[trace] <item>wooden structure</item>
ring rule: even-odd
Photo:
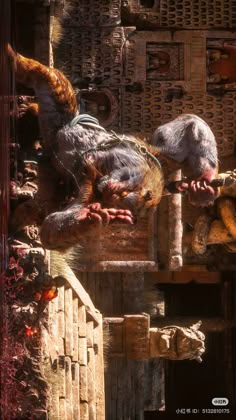
[[[169,326],[157,327],[150,328],[150,316],[146,314],[138,315],[125,315],[124,318],[104,318],[104,326],[108,329],[110,340],[110,357],[119,357],[124,356],[132,360],[146,360],[152,358],[162,358],[175,360],[194,359],[202,361],[201,356],[205,351],[205,347],[204,343],[205,337],[203,333],[198,330],[202,322],[198,322],[188,327],[181,327],[175,323],[169,323]],[[163,321],[166,322],[165,318]]]
[[[105,418],[104,371],[103,346],[103,327],[102,316],[95,308],[89,296],[73,273],[69,268],[63,270],[60,262],[60,271],[55,270],[58,262],[53,264],[53,258],[58,258],[52,255],[51,262],[53,276],[63,276],[67,281],[65,285],[59,288],[58,297],[51,302],[49,309],[49,329],[42,332],[43,356],[44,362],[42,367],[47,381],[50,387],[49,398],[49,418],[56,419],[94,419],[101,420]]]

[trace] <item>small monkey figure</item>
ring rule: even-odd
[[[64,210],[50,213],[45,219],[41,228],[41,239],[44,246],[49,249],[65,249],[77,243],[81,237],[94,225],[103,223],[107,224],[116,220],[132,224],[136,218],[144,215],[148,210],[157,206],[162,196],[164,185],[163,173],[157,157],[164,158],[172,167],[188,168],[191,180],[195,177],[201,181],[192,183],[189,191],[192,203],[197,205],[208,204],[214,201],[215,191],[206,184],[217,173],[217,154],[214,137],[206,123],[194,116],[188,116],[171,123],[168,131],[168,124],[161,127],[154,133],[154,147],[134,137],[122,136],[106,132],[103,128],[92,123],[85,125],[78,122],[79,112],[73,88],[67,78],[58,70],[45,66],[38,62],[15,53],[9,45],[8,53],[16,74],[17,81],[34,88],[39,104],[39,121],[45,153],[50,157],[52,165],[62,177],[72,179],[76,192],[75,196]],[[178,135],[174,134],[176,124]],[[180,127],[182,123],[182,135]],[[205,130],[201,129],[204,124]]]

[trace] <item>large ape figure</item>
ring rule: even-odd
[[[78,106],[71,84],[60,71],[45,66],[36,61],[17,54],[9,47],[8,53],[15,69],[17,81],[34,88],[39,102],[39,120],[45,153],[49,155],[53,166],[62,176],[71,178],[77,191],[76,196],[63,211],[54,212],[46,217],[41,228],[41,239],[44,246],[49,249],[64,249],[77,243],[80,237],[93,225],[119,220],[128,223],[134,223],[134,219],[145,214],[146,210],[157,206],[162,196],[164,185],[163,173],[157,157],[168,161],[175,168],[179,167],[187,171],[187,175],[192,181],[190,187],[183,183],[183,189],[189,188],[192,203],[196,205],[210,205],[218,194],[208,183],[217,175],[217,153],[215,139],[210,129],[204,121],[193,115],[185,115],[161,127],[154,133],[153,146],[149,145],[134,137],[122,136],[107,132],[101,127],[90,121],[85,125],[79,118]]]

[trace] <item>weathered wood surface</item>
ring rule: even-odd
[[[190,283],[190,282],[207,284],[218,283],[220,282],[220,272],[210,272],[202,267],[200,266],[192,266],[187,267],[185,266],[183,271],[170,272],[166,271],[166,272],[151,273],[144,276],[148,281],[154,285],[160,283]]]
[[[112,260],[110,261],[102,261],[91,264],[90,263],[89,271],[92,272],[103,272],[107,271],[112,272],[127,272],[142,271],[149,272],[157,271],[158,269],[158,265],[156,261],[149,260],[145,261],[137,260],[130,261],[130,260],[123,261],[117,260]],[[88,266],[80,264],[80,269],[82,270],[88,270]]]
[[[73,399],[72,382],[72,378],[71,361],[71,357],[67,356],[65,358],[65,380],[66,400],[66,406],[67,420],[73,420]]]
[[[96,322],[91,315],[91,311],[83,304],[75,291],[68,285],[59,288],[58,297],[53,300],[49,305],[49,334],[46,329],[43,329],[43,349],[45,356],[44,372],[51,386],[50,400],[49,407],[50,407],[49,418],[53,420],[65,419],[70,420],[105,420],[104,383],[103,338],[103,334],[102,315],[96,310]]]
[[[177,270],[181,268],[183,264],[182,251],[182,238],[183,234],[182,215],[182,194],[171,194],[168,198],[169,222],[168,230],[169,238],[168,245],[169,253],[169,258],[168,269],[172,271]],[[181,179],[181,169],[171,174],[169,178],[172,181],[176,181]]]
[[[79,255],[80,255],[78,266],[81,271],[126,271],[126,269],[135,269],[148,270],[157,269],[157,256],[155,251],[156,247],[155,243],[156,239],[154,230],[156,229],[156,216],[154,211],[148,217],[140,219],[134,226],[115,223],[111,226],[104,226],[100,229],[96,229],[96,235],[92,232],[86,236],[86,240],[81,239]]]
[[[92,321],[88,321],[86,324],[86,332],[87,344],[87,348],[93,348],[94,344],[93,338],[94,322]]]
[[[87,338],[85,337],[79,337],[79,360],[80,366],[87,366]]]
[[[105,420],[105,401],[104,368],[103,345],[103,329],[102,316],[103,315],[99,314],[99,324],[95,327],[94,332],[94,348],[96,349],[95,354],[95,372],[96,382],[95,386],[96,392],[96,412],[97,420]]]
[[[65,355],[64,339],[65,339],[65,291],[65,287],[63,286],[58,289],[58,299],[57,297],[58,303],[58,311],[57,315],[58,319],[58,349],[59,355]]]
[[[65,290],[65,353],[68,357],[73,355],[73,304],[72,289],[66,287]]]
[[[72,360],[74,361],[78,361],[79,357],[79,333],[78,314],[78,299],[77,297],[73,297],[73,347]]]
[[[79,333],[79,337],[86,337],[86,309],[84,305],[80,305],[78,308],[78,315]]]
[[[125,347],[127,358],[133,360],[143,360],[149,358],[149,336],[150,320],[150,316],[146,315],[125,315],[124,318],[125,340]]]
[[[97,417],[96,412],[96,385],[95,364],[95,354],[94,350],[91,346],[89,349],[88,347],[88,373],[87,371],[88,377],[88,400],[89,416],[89,420],[96,420]]]
[[[88,383],[87,370],[87,366],[80,366],[80,401],[83,402],[88,402]]]
[[[87,311],[94,320],[96,322],[98,322],[97,315],[96,316],[97,311],[89,295],[83,287],[73,271],[66,262],[62,255],[59,252],[53,251],[51,253],[51,271],[53,276],[61,276],[65,278],[70,286],[78,297],[83,305],[85,305]]]
[[[125,350],[125,341],[124,322],[124,318],[109,318],[105,317],[104,320],[103,325],[104,323],[104,328],[109,337],[109,353],[113,355],[121,356],[124,354]]]
[[[80,368],[79,363],[75,362],[77,363],[72,363],[72,386],[73,406],[73,419],[80,420],[80,404],[78,403],[80,400]]]
[[[130,361],[124,358],[115,358],[110,360],[109,365],[109,370],[106,375],[106,418],[111,419],[136,419],[143,420],[144,412],[144,362]]]

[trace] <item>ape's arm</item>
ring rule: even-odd
[[[41,227],[41,231],[40,235],[43,246],[48,249],[64,250],[77,243],[78,243],[81,238],[91,227],[95,225],[108,224],[116,220],[121,222],[132,224],[133,222],[133,218],[132,213],[128,210],[110,209],[112,208],[107,209],[101,208],[100,203],[93,203],[84,208],[79,202],[73,202],[66,210],[50,214],[44,221]]]

